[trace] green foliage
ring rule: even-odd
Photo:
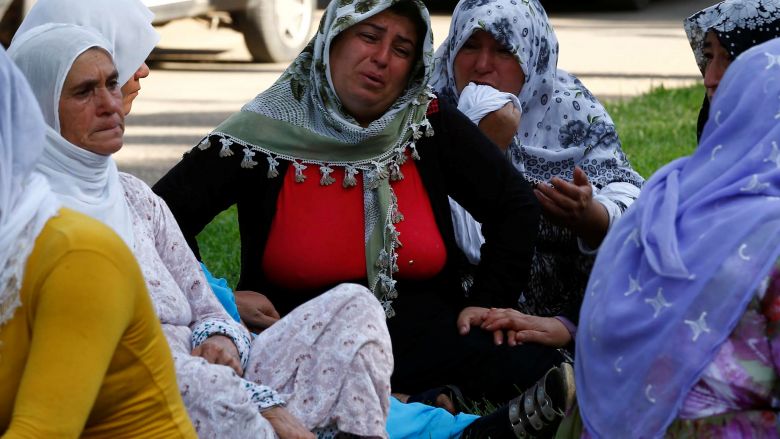
[[[197,237],[202,259],[204,263],[215,277],[223,277],[227,279],[229,287],[236,287],[240,272],[240,243],[237,219],[237,211],[235,205],[216,217]]]
[[[646,94],[626,101],[604,103],[615,124],[625,152],[633,167],[646,179],[659,168],[675,159],[692,153],[696,146],[696,122],[704,94],[704,89],[700,84],[685,88],[673,89],[657,88]]]
[[[622,142],[624,151],[635,169],[642,175],[647,178],[660,167],[677,158],[691,153],[696,145],[696,122],[703,95],[703,86],[697,85],[688,88],[674,89],[657,88],[647,94],[629,100],[617,102],[607,102],[606,106],[615,123]],[[240,265],[240,247],[236,209],[232,207],[215,218],[198,237],[202,258],[214,276],[227,278],[230,286],[235,286],[239,277]]]

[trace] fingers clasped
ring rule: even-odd
[[[555,317],[541,317],[529,315],[513,309],[490,309],[485,316],[481,325],[481,329],[494,332],[494,340],[498,340],[495,332],[506,332],[507,344],[511,346],[531,342],[557,347],[563,347],[571,341],[571,335],[565,325]]]

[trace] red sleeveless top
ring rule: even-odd
[[[319,167],[310,165],[303,172],[306,177],[305,183],[296,183],[293,169],[288,171],[277,201],[277,210],[273,220],[262,260],[262,269],[266,278],[277,286],[291,290],[310,290],[329,286],[342,282],[356,281],[365,283],[366,273],[363,188],[362,174],[356,174],[357,183],[356,187],[344,188],[341,184],[345,172],[343,168],[334,168],[333,176],[337,182],[328,186],[319,186]],[[405,219],[396,225],[402,245],[397,251],[399,271],[394,278],[416,280],[431,278],[442,270],[446,262],[446,252],[443,240],[436,224],[428,196],[413,159],[409,159],[400,167],[405,179],[391,183],[398,200],[399,209]]]

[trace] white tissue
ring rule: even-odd
[[[462,91],[458,103],[458,109],[477,125],[482,118],[488,114],[501,108],[511,101],[517,109],[522,112],[521,106],[517,96],[510,93],[501,92],[490,86],[486,85],[480,85],[470,82]]]

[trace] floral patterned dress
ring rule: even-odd
[[[130,175],[121,173],[120,178],[133,216],[132,220],[135,237],[134,253],[140,265],[156,311],[172,351],[179,387],[190,417],[200,438],[273,438],[275,434],[271,425],[261,414],[264,410],[284,404],[310,430],[336,430],[361,436],[386,437],[385,422],[389,410],[390,376],[393,367],[392,350],[382,307],[368,289],[355,285],[342,285],[299,307],[251,341],[247,330],[230,318],[211,291],[196,259],[192,253],[168,207],[144,182]],[[240,377],[229,367],[207,363],[203,358],[191,355],[193,349],[213,334],[229,336],[238,348],[245,377]]]
[[[720,348],[713,361],[704,371],[699,381],[688,395],[679,414],[679,420],[667,431],[667,437],[682,438],[707,437],[735,437],[774,438],[780,435],[777,412],[779,408],[776,389],[780,368],[780,260],[778,260],[770,276],[750,304],[733,332]]]
[[[686,397],[677,419],[667,430],[665,437],[675,439],[716,438],[780,438],[778,394],[776,387],[780,381],[780,258],[773,270],[750,303],[737,326],[726,341],[722,344],[713,360],[704,371],[698,382]],[[587,438],[591,437],[582,427],[578,413],[573,413],[564,421],[556,438],[580,437]]]

